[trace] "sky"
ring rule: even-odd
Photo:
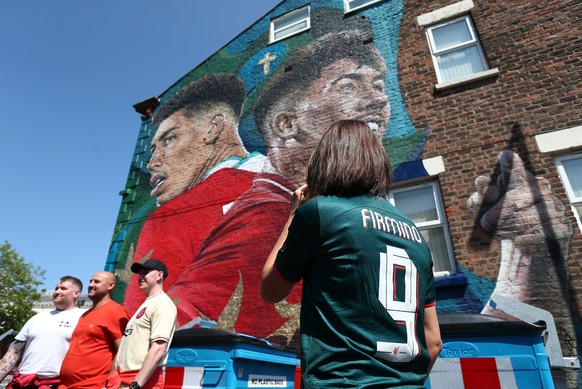
[[[0,245],[6,241],[29,263],[46,271],[41,289],[52,290],[62,275],[74,275],[87,285],[92,274],[104,268],[121,202],[120,191],[124,189],[141,121],[132,105],[161,93],[275,7],[282,0],[111,0],[89,1],[67,0],[8,0],[0,2],[0,165],[3,176],[0,185]]]

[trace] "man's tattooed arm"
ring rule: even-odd
[[[20,361],[22,357],[26,342],[17,340],[14,340],[10,345],[6,353],[0,362],[0,381],[2,381],[8,374],[12,372],[14,368]]]

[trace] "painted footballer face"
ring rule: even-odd
[[[330,64],[322,69],[320,78],[313,82],[306,91],[296,110],[298,124],[304,143],[315,145],[332,123],[345,118],[365,121],[382,139],[390,116],[390,107],[385,90],[385,69],[376,69],[366,64],[362,64],[351,58],[345,58]]]
[[[310,156],[323,134],[334,121],[345,119],[357,119],[367,122],[370,128],[382,139],[390,116],[390,107],[385,90],[385,68],[378,69],[368,65],[362,64],[351,58],[344,58],[330,64],[321,69],[320,78],[311,83],[305,92],[302,99],[293,110],[296,133],[291,141],[286,141],[287,149],[281,152],[284,158],[288,159],[288,166],[294,166],[293,171],[288,171],[284,174],[293,182],[299,185],[304,180],[305,170]]]
[[[202,122],[194,118],[188,118],[179,111],[173,114],[161,123],[151,143],[150,148],[152,155],[147,167],[151,174],[150,183],[153,187],[151,195],[156,197],[158,204],[163,204],[183,193],[198,183],[207,169],[204,167],[207,159],[207,153],[201,152],[200,147],[203,143],[204,132]]]

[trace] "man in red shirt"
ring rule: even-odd
[[[111,273],[103,271],[93,275],[88,286],[88,296],[93,302],[93,307],[82,315],[72,335],[70,347],[63,361],[60,372],[61,382],[59,389],[86,388],[90,387],[101,388],[108,376],[122,336],[129,319],[127,312],[123,307],[111,299],[111,294],[116,284],[116,277]]]

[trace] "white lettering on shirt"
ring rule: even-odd
[[[362,222],[363,227],[367,229],[370,228],[397,236],[410,241],[413,241],[420,244],[422,241],[421,235],[417,228],[414,224],[409,224],[381,214],[375,211],[372,211],[365,208],[361,210]]]

